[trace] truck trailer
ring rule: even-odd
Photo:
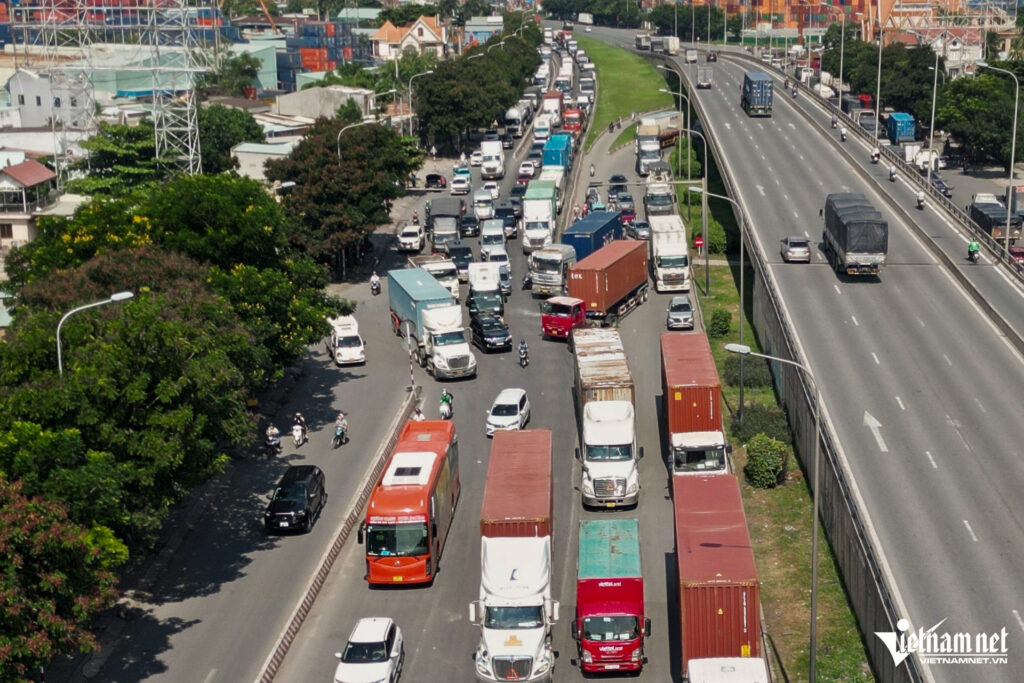
[[[550,244],[556,227],[557,207],[558,194],[553,181],[537,180],[531,180],[527,186],[527,190],[523,198],[523,234],[522,247],[524,254]]]
[[[577,569],[576,612],[571,627],[571,636],[577,643],[579,660],[583,674],[603,672],[639,672],[645,663],[644,642],[651,632],[651,620],[645,617],[644,589],[637,519],[605,519],[580,521]]]
[[[768,117],[772,116],[773,96],[773,81],[769,75],[761,71],[744,72],[741,97],[741,106],[748,116],[764,116]]]
[[[568,295],[585,301],[585,314],[588,319],[606,325],[611,325],[645,301],[648,295],[647,260],[647,246],[645,242],[634,240],[616,240],[604,246],[578,262],[569,269],[568,282]]]
[[[561,237],[561,243],[573,246],[578,260],[584,259],[599,249],[622,236],[621,214],[617,212],[605,211],[594,211],[565,229]]]
[[[867,274],[878,274],[885,263],[888,244],[888,223],[862,193],[832,193],[827,196],[823,212],[824,216],[823,242],[825,255],[837,273],[845,273],[850,275]]]

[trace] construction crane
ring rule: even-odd
[[[273,32],[280,35],[284,35],[284,33],[276,24],[264,0],[256,0],[269,24]],[[223,11],[223,6],[227,0],[218,0],[218,9]]]

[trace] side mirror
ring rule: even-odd
[[[357,536],[357,544],[364,544],[364,525],[360,525],[358,529]]]
[[[556,600],[550,600],[547,605],[549,621],[553,624],[559,622],[560,612],[560,603]]]
[[[478,601],[469,602],[469,621],[474,625],[479,625],[481,621],[482,611],[482,604]]]
[[[644,628],[645,632],[644,633],[645,637],[649,637],[652,632],[651,621],[650,617],[645,619]]]
[[[340,652],[335,652],[334,655],[336,658],[340,660],[342,657],[342,653]]]
[[[638,451],[638,460],[644,458],[644,448],[645,447],[641,446]]]
[[[579,448],[575,448],[575,459],[579,461],[581,461],[581,452]]]
[[[726,446],[726,453],[727,453],[731,454],[733,451],[733,447],[731,444]]]
[[[575,619],[570,625],[571,637],[573,640],[578,641],[579,639],[579,635],[578,624]]]

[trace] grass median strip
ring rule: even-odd
[[[596,67],[598,94],[596,105],[586,142],[586,149],[590,148],[599,133],[607,128],[609,122],[620,119],[629,120],[633,113],[645,112],[671,108],[675,105],[670,95],[658,91],[667,86],[660,72],[651,64],[642,58],[626,51],[587,37],[576,35],[579,45],[587,54]]]

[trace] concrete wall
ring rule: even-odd
[[[372,91],[361,89],[332,86],[329,87],[316,87],[287,94],[278,97],[276,105],[275,113],[290,116],[300,116],[312,118],[324,117],[331,118],[335,116],[339,108],[352,98],[366,117],[375,106],[375,97]]]

